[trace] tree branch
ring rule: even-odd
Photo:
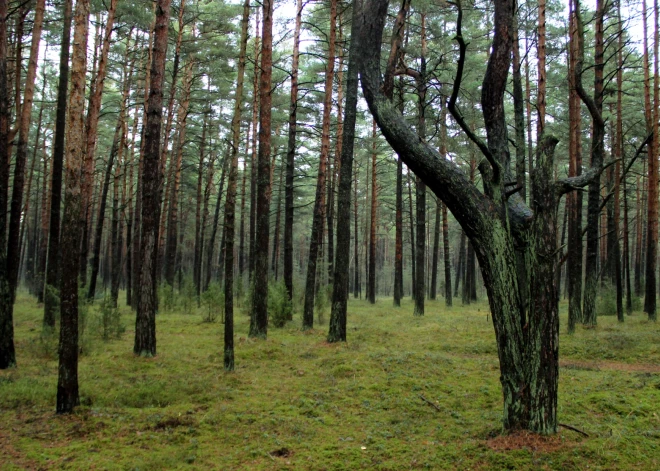
[[[462,35],[462,8],[460,0],[447,2],[456,6],[458,11],[456,25],[456,35],[454,39],[459,43],[459,56],[456,75],[453,86],[452,93],[447,106],[454,119],[464,131],[470,140],[474,142],[489,162],[493,170],[493,178],[496,182],[499,179],[500,169],[491,152],[486,143],[473,132],[458,109],[456,103],[461,85],[467,46]]]

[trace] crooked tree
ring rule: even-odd
[[[503,423],[506,430],[524,429],[542,433],[555,433],[557,428],[558,332],[558,305],[555,282],[555,255],[557,240],[557,202],[563,194],[592,181],[601,168],[592,169],[581,177],[553,180],[553,154],[557,139],[546,136],[538,143],[535,169],[532,175],[532,191],[535,196],[531,207],[526,206],[519,194],[511,167],[509,143],[504,108],[504,99],[513,41],[514,2],[510,0],[494,0],[494,32],[489,60],[483,82],[481,99],[486,135],[485,142],[471,130],[456,107],[467,47],[461,32],[462,13],[459,2],[456,35],[460,53],[454,85],[448,108],[455,120],[486,158],[479,167],[484,190],[480,191],[453,162],[441,158],[440,153],[423,141],[405,121],[398,108],[382,91],[383,78],[380,69],[382,36],[388,8],[388,0],[366,0],[361,17],[359,66],[363,91],[371,112],[388,142],[415,174],[447,205],[472,243],[485,282],[497,340],[504,404]],[[527,310],[521,298],[516,259],[516,249],[527,251],[531,299]]]

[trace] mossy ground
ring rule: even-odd
[[[105,342],[93,335],[94,323],[89,324],[86,347],[90,352],[80,360],[81,407],[71,416],[54,415],[57,366],[52,343],[40,341],[42,310],[29,297],[21,295],[14,314],[19,368],[0,372],[0,469],[102,469],[157,470],[172,469],[269,470],[542,469],[660,470],[660,327],[638,312],[619,325],[614,317],[599,317],[597,329],[579,329],[574,336],[561,334],[559,420],[589,433],[589,438],[563,428],[556,437],[500,436],[501,398],[495,341],[486,303],[446,310],[443,299],[427,303],[425,317],[413,317],[411,301],[394,309],[390,299],[380,298],[374,307],[360,300],[350,302],[347,344],[326,344],[326,325],[302,333],[298,319],[281,329],[270,329],[266,342],[247,339],[248,319],[239,309],[236,321],[236,372],[224,373],[222,363],[222,324],[202,322],[202,311],[159,314],[157,321],[158,356],[149,360],[132,355],[133,316],[128,308],[121,311],[128,328],[121,340]],[[566,308],[562,305],[563,333]]]

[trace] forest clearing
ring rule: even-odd
[[[81,405],[72,416],[54,414],[57,373],[56,343],[47,348],[40,341],[40,312],[33,300],[22,294],[17,303],[16,331],[21,369],[0,371],[0,461],[2,469],[91,469],[154,470],[172,469],[273,470],[281,469],[304,470],[504,469],[523,470],[652,470],[660,468],[660,331],[638,311],[621,326],[613,315],[600,317],[596,329],[578,328],[573,336],[561,335],[558,422],[576,427],[589,437],[562,427],[555,436],[501,435],[502,397],[496,346],[486,303],[446,309],[443,300],[428,303],[425,317],[413,317],[408,299],[397,309],[385,298],[372,305],[364,300],[350,300],[347,343],[327,344],[326,323],[302,333],[298,315],[282,329],[271,329],[267,341],[248,339],[249,317],[239,310],[236,319],[236,370],[224,372],[222,356],[222,324],[203,322],[203,310],[165,312],[158,315],[159,355],[147,361],[131,354],[132,320],[129,309],[122,309],[123,322],[130,326],[119,340],[104,341],[91,331],[80,364]],[[87,315],[90,327],[99,319],[94,309]],[[561,323],[566,322],[566,305],[561,305]]]

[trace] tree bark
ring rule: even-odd
[[[89,0],[77,0],[74,18],[75,23],[71,72],[71,87],[68,104],[66,150],[65,197],[62,224],[68,230],[62,232],[61,242],[63,247],[72,247],[76,248],[80,246],[85,221],[84,217],[82,191],[82,172],[84,164],[84,135],[83,116],[85,93],[85,83],[88,23],[89,17]],[[62,257],[61,266],[62,278],[60,289],[61,309],[61,318],[59,344],[59,358],[56,413],[70,413],[79,403],[78,378],[78,279],[80,267],[78,256]]]
[[[303,329],[313,329],[314,308],[317,265],[319,249],[323,237],[324,209],[323,199],[326,182],[326,170],[329,153],[330,135],[330,115],[332,108],[332,93],[334,72],[335,50],[337,3],[337,0],[330,0],[330,27],[328,43],[328,56],[326,64],[325,81],[325,92],[323,108],[322,127],[321,152],[319,163],[310,245],[307,268],[303,317]]]
[[[7,73],[7,22],[8,0],[0,0],[0,208],[7,208],[8,202],[9,172],[9,122],[10,118],[8,80]],[[16,359],[14,342],[13,313],[7,266],[7,239],[6,235],[7,221],[7,211],[0,211],[0,369],[5,369],[16,366]]]
[[[478,146],[486,159],[480,167],[484,193],[471,183],[454,163],[440,158],[439,153],[412,131],[392,103],[381,94],[380,51],[388,4],[387,0],[367,0],[361,20],[360,49],[360,72],[364,94],[370,109],[388,142],[407,164],[451,210],[471,241],[481,268],[488,295],[497,340],[504,405],[504,426],[506,430],[525,429],[541,433],[555,433],[557,427],[556,412],[558,359],[557,340],[558,332],[557,299],[554,280],[557,225],[557,200],[562,194],[590,183],[601,168],[597,168],[584,178],[552,181],[553,153],[557,140],[547,136],[538,144],[537,169],[533,178],[534,194],[543,194],[534,204],[535,213],[526,208],[520,196],[504,189],[511,176],[506,123],[504,117],[504,97],[512,47],[513,1],[495,0],[494,28],[495,32],[487,69],[482,86],[482,106],[487,138],[486,143],[472,132],[456,107],[466,49],[460,28],[462,16],[459,5],[457,36],[461,52],[453,91],[448,107],[463,130]],[[526,233],[530,242],[529,255],[535,262],[529,274],[533,292],[540,292],[531,302],[529,316],[525,313],[519,292],[515,251],[515,239],[521,233]]]
[[[87,233],[91,232],[92,218],[92,204],[95,158],[95,150],[97,142],[98,127],[107,66],[117,4],[119,0],[111,0],[107,12],[107,17],[104,31],[100,57],[98,63],[98,69],[92,86],[85,128],[86,128],[85,159],[82,184],[83,188],[83,209],[86,220],[81,250],[81,284],[86,285],[87,260],[89,248]]]
[[[603,37],[603,26],[604,6],[602,0],[598,0],[596,7],[594,62],[594,89],[593,98],[587,95],[582,85],[583,49],[583,29],[581,17],[579,0],[574,0],[574,7],[577,23],[578,52],[575,71],[576,91],[589,110],[592,120],[591,164],[592,168],[603,167],[605,124],[602,115],[603,89],[603,52],[604,48]],[[586,270],[583,306],[583,323],[588,326],[596,326],[595,302],[598,276],[598,257],[599,251],[598,224],[600,209],[600,174],[590,182],[588,191]]]
[[[343,129],[338,191],[337,224],[337,248],[334,269],[334,279],[329,334],[327,338],[328,342],[346,341],[347,305],[349,294],[350,234],[351,186],[357,109],[358,89],[358,66],[357,61],[358,45],[356,41],[362,1],[358,0],[353,5],[353,17],[351,27],[351,38],[348,61],[348,69],[346,75],[346,102],[344,110]],[[356,238],[355,249],[357,250],[357,226],[354,231]],[[357,252],[355,257],[357,262]]]
[[[376,252],[377,214],[378,188],[376,174],[377,174],[376,129],[376,121],[372,122],[372,142],[371,165],[371,198],[370,217],[369,254],[368,277],[368,299],[371,304],[375,304],[376,298]]]
[[[241,28],[240,49],[237,76],[237,81],[232,122],[232,141],[231,152],[228,159],[228,171],[227,193],[225,205],[224,220],[225,248],[224,285],[225,302],[224,307],[224,369],[232,372],[234,368],[234,344],[233,311],[234,254],[235,226],[235,214],[238,158],[238,153],[240,142],[240,129],[246,59],[246,54],[250,9],[250,0],[244,0]]]
[[[28,141],[32,110],[40,42],[45,8],[45,0],[37,0],[35,7],[35,16],[33,24],[31,45],[22,104],[20,108],[20,113],[17,113],[18,127],[16,150],[14,165],[13,185],[10,206],[10,215],[7,244],[7,265],[9,284],[11,295],[11,303],[13,304],[18,283],[18,277],[20,261],[20,230],[22,215],[26,164],[28,149]],[[17,69],[21,68],[20,61],[17,65]]]
[[[649,150],[648,162],[647,225],[646,275],[645,280],[646,284],[644,310],[647,314],[650,321],[657,321],[657,302],[656,293],[657,287],[656,272],[658,251],[658,152],[660,148],[659,129],[658,119],[660,119],[659,113],[660,101],[660,88],[659,67],[659,20],[658,1],[654,0],[654,44],[653,49],[654,55],[653,90],[652,117],[652,126],[653,136]]]
[[[272,34],[274,5],[272,0],[265,0],[263,4],[263,21],[260,64],[259,103],[260,107],[259,126],[259,143],[257,164],[256,225],[254,260],[255,271],[253,275],[254,283],[249,337],[266,338],[268,323],[268,261],[270,214],[271,180],[270,166],[271,150],[271,112],[272,98],[271,94],[272,70]]]
[[[150,73],[150,91],[147,107],[145,133],[145,148],[143,164],[141,219],[141,230],[138,292],[134,351],[136,355],[150,357],[156,355],[156,326],[155,317],[157,306],[157,251],[160,210],[160,193],[159,188],[161,183],[160,160],[160,142],[162,115],[163,88],[163,78],[167,48],[168,26],[171,0],[156,0],[156,16],[151,68]]]

